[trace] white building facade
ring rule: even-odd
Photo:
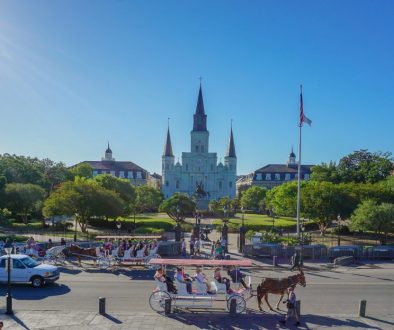
[[[209,152],[209,132],[207,129],[207,116],[205,112],[203,101],[201,85],[200,86],[196,110],[193,120],[193,129],[191,132],[191,137],[190,152],[182,152],[182,162],[175,163],[175,158],[173,154],[169,127],[167,133],[166,141],[162,158],[162,192],[166,199],[176,192],[185,193],[192,197],[199,191],[198,208],[207,208],[209,200],[218,199],[225,196],[232,198],[236,196],[236,180],[237,164],[232,127],[231,126],[229,141],[224,159],[224,163],[218,162],[217,153]]]

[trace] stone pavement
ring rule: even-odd
[[[157,330],[174,329],[215,329],[219,330],[230,329],[296,329],[290,321],[288,326],[279,326],[277,322],[283,317],[278,314],[261,313],[257,314],[244,314],[233,317],[226,313],[220,312],[211,313],[201,312],[174,313],[168,316],[152,313],[138,313],[103,315],[90,312],[44,311],[18,311],[12,317],[2,314],[2,319],[4,323],[4,329],[49,329],[53,330],[68,329],[149,329]],[[383,317],[372,317],[360,318],[355,316],[335,315],[328,316],[308,315],[302,316],[301,326],[297,329],[324,329],[328,328],[339,329],[394,329],[394,314]]]

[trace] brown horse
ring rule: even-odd
[[[92,257],[97,257],[97,253],[96,248],[81,248],[81,247],[77,245],[71,244],[68,248],[69,252],[77,257],[80,266],[81,264],[81,257],[85,256]],[[96,262],[95,258],[94,261],[95,262]]]
[[[274,294],[281,295],[279,301],[277,302],[276,309],[279,309],[279,305],[282,300],[285,293],[287,293],[287,289],[292,286],[299,284],[304,287],[306,286],[305,276],[301,269],[299,274],[280,279],[267,278],[263,279],[261,283],[257,287],[257,295],[258,307],[261,312],[263,310],[261,306],[263,296],[270,310],[274,310],[271,306],[268,301],[268,293],[272,293]]]

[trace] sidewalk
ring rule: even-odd
[[[204,312],[190,313],[178,313],[167,316],[151,313],[136,313],[107,315],[103,316],[96,313],[86,312],[32,311],[19,311],[11,318],[3,314],[4,329],[50,329],[54,330],[67,329],[142,329],[164,330],[169,329],[173,330],[180,329],[296,329],[290,321],[288,326],[279,326],[277,322],[283,316],[263,313],[255,314],[244,314],[233,317],[226,313],[208,313]],[[328,316],[306,315],[302,316],[301,325],[298,329],[324,329],[328,328],[339,329],[394,329],[394,314],[383,318],[361,318],[354,316]]]

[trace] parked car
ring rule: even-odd
[[[11,283],[28,283],[30,282],[33,287],[37,288],[43,286],[44,284],[51,283],[59,279],[60,275],[59,271],[57,267],[52,265],[44,264],[39,263],[27,255],[21,254],[11,254]],[[8,261],[8,255],[4,255],[0,257],[0,282],[8,282],[8,271],[7,267]]]

